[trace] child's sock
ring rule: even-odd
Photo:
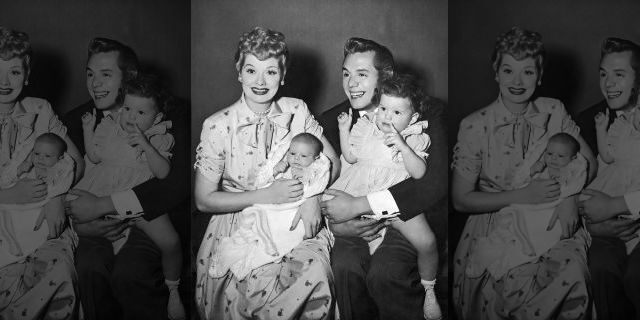
[[[180,283],[180,279],[174,280],[169,280],[165,279],[165,283],[169,289],[169,297],[167,309],[168,311],[168,316],[170,320],[186,319],[185,309],[181,301],[178,289]]]
[[[441,310],[436,298],[434,289],[436,280],[434,279],[429,281],[421,279],[421,283],[425,289],[425,300],[423,306],[423,312],[425,319],[431,320],[440,319],[442,318]]]

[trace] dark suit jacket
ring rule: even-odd
[[[427,162],[427,173],[419,180],[410,178],[394,186],[389,189],[401,212],[400,218],[405,221],[421,213],[426,213],[431,226],[434,231],[438,229],[446,231],[447,202],[446,198],[448,191],[448,171],[447,140],[445,124],[443,113],[444,104],[440,101],[431,97],[431,107],[426,117],[429,123],[427,131],[431,139],[432,144],[428,151],[429,155]],[[324,129],[324,134],[332,145],[338,154],[341,154],[337,117],[342,112],[347,112],[351,106],[347,100],[324,112],[318,119]],[[355,123],[358,110],[353,110],[353,118]]]
[[[133,190],[142,206],[145,220],[152,220],[163,214],[182,210],[186,215],[190,190],[190,161],[189,108],[185,106],[178,106],[166,112],[166,118],[172,121],[172,128],[169,132],[174,136],[175,143],[172,151],[171,168],[169,175],[163,179],[153,178],[133,188]],[[68,112],[62,119],[67,128],[69,137],[84,156],[85,152],[81,117],[86,112],[91,112],[95,107],[91,100]],[[97,124],[102,118],[102,113],[97,111]]]
[[[604,113],[608,106],[605,100],[603,100],[596,104],[581,112],[576,118],[575,122],[580,128],[580,133],[593,152],[596,156],[598,155],[597,140],[595,127],[595,123],[594,116],[600,112]],[[611,125],[615,119],[616,115],[615,111],[610,110],[609,117],[609,125]]]

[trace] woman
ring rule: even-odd
[[[322,133],[322,128],[309,112],[304,102],[298,99],[283,97],[276,100],[274,96],[284,81],[288,52],[283,33],[257,27],[241,37],[235,59],[243,94],[236,103],[216,113],[205,120],[196,158],[195,199],[198,210],[213,213],[198,254],[196,293],[198,311],[203,319],[273,318],[292,319],[321,319],[332,318],[334,312],[333,283],[329,261],[329,249],[332,241],[326,227],[318,231],[321,224],[319,205],[316,197],[308,199],[299,210],[308,238],[277,262],[254,269],[246,278],[239,279],[229,272],[220,278],[210,276],[211,259],[219,245],[219,241],[237,229],[237,216],[239,211],[256,203],[284,203],[299,200],[302,194],[302,185],[296,180],[280,180],[263,189],[256,189],[255,180],[258,168],[264,164],[269,150],[290,142],[293,136],[301,132],[309,132],[321,139],[325,153],[333,163],[334,175],[339,171],[339,162],[333,149]]]
[[[51,318],[62,319],[70,319],[76,316],[77,307],[75,273],[73,266],[73,253],[77,240],[75,233],[67,227],[61,195],[52,199],[45,206],[42,213],[50,231],[48,240],[35,251],[23,259],[0,268],[0,318],[19,319]],[[49,131],[63,138],[67,145],[67,151],[76,163],[76,178],[84,167],[84,163],[77,149],[66,134],[66,128],[58,119],[48,102],[42,99],[21,96],[22,91],[27,84],[30,70],[31,52],[29,40],[27,34],[0,27],[0,175],[10,159],[15,155],[24,154],[23,149],[32,146],[33,137]],[[23,179],[12,187],[0,190],[0,203],[30,203],[42,200],[46,197],[46,185],[41,180]]]
[[[493,65],[500,91],[498,99],[488,106],[466,117],[461,123],[453,159],[452,198],[456,210],[470,213],[454,258],[453,300],[459,319],[551,319],[586,319],[590,312],[590,300],[588,295],[586,253],[589,240],[588,234],[579,224],[575,196],[564,199],[555,211],[559,220],[549,224],[561,223],[563,238],[538,259],[512,268],[499,278],[494,278],[488,270],[474,270],[470,262],[477,239],[485,236],[496,228],[494,216],[495,212],[513,203],[537,203],[555,201],[560,193],[559,186],[554,180],[534,180],[523,188],[513,185],[514,176],[532,150],[540,150],[539,145],[545,145],[550,137],[559,132],[566,132],[578,140],[581,154],[589,161],[591,177],[595,169],[594,158],[589,148],[579,134],[579,130],[558,100],[547,98],[533,98],[534,91],[540,83],[545,52],[539,33],[515,27],[498,38],[493,55]]]

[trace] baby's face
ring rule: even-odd
[[[557,142],[549,142],[544,154],[544,160],[548,168],[560,168],[564,167],[574,159],[575,155],[573,154],[570,146]]]
[[[297,141],[291,142],[291,144],[289,149],[287,153],[287,161],[292,168],[303,168],[307,167],[313,163],[316,159],[317,155],[312,145],[303,142]]]
[[[33,165],[37,168],[50,168],[58,162],[62,156],[62,154],[58,148],[58,147],[53,144],[44,142],[36,142],[33,152]]]

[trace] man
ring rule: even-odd
[[[133,226],[126,245],[115,256],[111,242],[123,237],[123,231],[130,224],[114,219],[99,218],[87,223],[75,224],[74,228],[80,236],[76,257],[76,266],[79,276],[80,295],[84,313],[86,319],[167,319],[167,303],[169,291],[164,284],[159,250],[147,235]],[[114,213],[144,213],[144,219],[151,220],[168,211],[177,230],[180,225],[187,225],[185,221],[174,219],[178,217],[187,218],[190,185],[189,172],[189,117],[187,109],[175,107],[165,111],[168,119],[173,123],[172,134],[175,140],[169,176],[162,180],[154,178],[132,189],[105,197],[99,197],[87,192],[76,190],[70,192],[79,196],[76,200],[67,202],[66,206],[69,213],[88,212],[103,215]],[[138,59],[132,49],[112,39],[96,38],[89,44],[87,70],[87,88],[91,97],[90,101],[70,111],[63,119],[71,138],[84,155],[85,151],[81,117],[85,112],[96,112],[96,125],[106,116],[120,108],[123,98],[121,89],[123,80],[136,74],[138,69]]]
[[[369,253],[368,242],[377,236],[377,232],[388,224],[358,217],[341,223],[333,223],[329,226],[336,236],[331,261],[335,278],[336,296],[341,319],[423,319],[424,289],[421,285],[417,267],[417,253],[409,242],[395,229],[389,228],[382,243],[372,257]],[[441,245],[446,247],[447,195],[447,144],[441,104],[436,103],[433,114],[428,115],[429,127],[428,132],[432,142],[429,152],[427,173],[419,180],[409,179],[389,189],[362,197],[353,197],[343,192],[331,190],[325,192],[336,197],[321,204],[322,210],[327,214],[352,217],[373,212],[379,214],[400,212],[400,218],[405,221],[419,214],[425,214]],[[319,120],[325,129],[324,133],[336,151],[341,153],[336,117],[342,112],[352,113],[353,124],[362,115],[377,108],[372,102],[380,77],[391,75],[395,67],[392,53],[385,47],[368,39],[352,38],[345,44],[343,68],[343,88],[348,99],[322,114]]]
[[[589,251],[589,266],[591,274],[594,300],[598,319],[631,319],[635,309],[636,318],[640,317],[640,250],[635,250],[627,257],[625,246],[626,241],[636,236],[640,223],[636,220],[640,215],[640,191],[630,192],[623,196],[613,197],[594,190],[586,190],[582,193],[590,198],[580,202],[579,207],[586,216],[609,218],[601,222],[587,224],[587,228],[592,236],[592,242]],[[615,118],[623,115],[637,104],[638,98],[638,89],[640,85],[640,47],[631,41],[614,38],[609,38],[604,41],[601,52],[600,73],[600,89],[605,99],[581,113],[575,122],[581,127],[581,134],[594,152],[598,153],[594,116],[609,109],[609,125],[614,122]],[[631,214],[632,218],[619,218]]]

